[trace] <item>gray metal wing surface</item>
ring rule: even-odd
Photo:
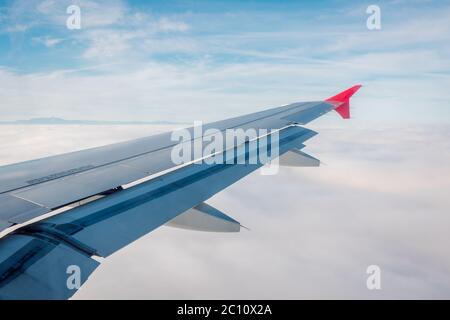
[[[262,166],[262,162],[240,164],[192,162],[181,166],[174,164],[171,158],[171,150],[178,142],[172,141],[170,132],[126,142],[0,167],[0,229],[12,230],[0,239],[0,299],[65,299],[71,297],[99,264],[98,257],[107,257],[160,226],[171,222],[183,213],[195,215],[191,222],[202,224],[201,229],[214,220],[216,230],[239,230],[239,223],[203,203],[209,198]],[[306,155],[298,151],[304,146],[304,142],[317,133],[301,126],[332,110],[336,110],[343,106],[357,89],[352,88],[326,101],[294,103],[290,105],[204,125],[203,130],[213,128],[222,131],[229,129],[268,129],[278,133],[277,145],[280,157],[293,149],[295,154]],[[273,140],[270,133],[267,137],[257,136],[254,143],[247,141],[233,148],[233,157],[250,157],[252,148],[258,153],[265,148],[273,148]],[[69,285],[71,272],[79,272],[78,285]],[[73,208],[69,205],[97,195],[95,200]],[[224,158],[228,156],[225,145],[215,156]],[[66,210],[49,218],[47,214],[66,206]],[[189,219],[189,215],[179,220],[176,224]],[[196,137],[203,144],[204,136]],[[28,222],[41,216],[37,222]],[[195,128],[188,128],[188,132],[194,132]],[[191,223],[188,228],[197,228]]]

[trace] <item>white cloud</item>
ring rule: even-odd
[[[63,39],[48,37],[50,36],[46,36],[44,37],[34,37],[33,40],[34,41],[38,43],[40,43],[49,48],[53,47],[62,42],[63,40]]]
[[[6,32],[13,33],[19,33],[27,31],[27,30],[31,27],[23,24],[17,24],[6,28]]]
[[[183,22],[173,20],[167,17],[163,17],[157,20],[149,15],[137,14],[138,18],[131,21],[132,17],[136,16],[127,16],[129,23],[126,28],[120,25],[115,27],[87,30],[86,33],[77,38],[88,46],[82,56],[87,59],[107,59],[111,58],[128,59],[129,55],[140,51],[141,56],[145,56],[147,52],[142,49],[148,49],[148,42],[154,42],[158,43],[161,42],[153,37],[159,33],[176,33],[188,31],[189,26]],[[183,50],[184,46],[177,46],[178,50]],[[158,49],[160,52],[164,46]]]
[[[449,250],[450,202],[447,195],[450,187],[450,126],[389,127],[369,129],[354,129],[348,121],[345,129],[321,129],[318,136],[307,142],[306,152],[318,157],[327,164],[318,168],[282,168],[277,176],[264,176],[254,173],[210,199],[210,203],[252,229],[238,234],[219,234],[160,228],[105,260],[76,295],[74,299],[107,298],[229,299],[372,298],[428,298],[446,299],[450,297],[450,254]],[[8,126],[2,128],[0,159],[11,162],[110,143],[155,133],[151,126],[114,126],[108,127],[80,126]],[[380,265],[382,273],[382,291],[369,291],[366,287],[366,267],[372,264]]]
[[[120,0],[109,1],[99,0],[95,1],[87,0],[80,0],[73,3],[69,1],[61,1],[47,0],[40,2],[16,1],[9,9],[7,19],[9,25],[5,30],[10,33],[26,31],[35,28],[52,26],[57,35],[63,33],[64,37],[68,39],[70,43],[87,47],[82,56],[86,59],[106,59],[126,57],[126,53],[136,51],[135,45],[150,39],[156,34],[161,33],[166,34],[186,32],[189,28],[188,24],[168,16],[155,16],[132,9],[124,2]],[[67,7],[72,4],[80,6],[81,18],[81,30],[73,31],[66,30],[66,21],[69,16],[66,12]],[[58,44],[61,36],[40,36],[33,39],[49,47]]]
[[[69,118],[98,119],[112,120],[117,119],[139,120],[144,119],[190,121],[201,117],[205,120],[219,119],[224,116],[232,116],[267,107],[285,104],[297,101],[322,99],[356,83],[361,83],[365,86],[355,98],[353,113],[361,125],[386,122],[391,123],[435,121],[440,122],[448,121],[448,110],[444,101],[450,101],[449,91],[445,89],[450,85],[450,77],[446,75],[433,75],[446,65],[445,61],[433,61],[428,64],[419,63],[424,54],[419,52],[416,57],[410,53],[404,61],[397,55],[386,55],[380,60],[371,56],[346,62],[307,62],[299,64],[279,63],[241,63],[218,65],[202,61],[180,65],[157,63],[144,64],[134,63],[100,66],[96,69],[67,72],[20,74],[4,70],[0,72],[0,98],[3,104],[15,108],[0,108],[1,119],[12,119],[54,115]],[[121,50],[119,33],[118,45],[114,47],[109,46],[116,38],[104,42],[104,51],[89,51],[98,57],[107,55],[109,50]],[[380,80],[372,78],[374,74],[382,75],[383,71],[388,76]],[[414,60],[419,64],[413,70]],[[405,76],[411,77],[408,81],[403,80]]]
[[[132,32],[128,32],[116,31],[111,30],[105,31],[99,30],[101,31],[94,31],[89,33],[89,46],[83,54],[83,57],[89,59],[106,59],[118,56],[127,52],[131,47],[128,41],[136,37],[136,34]]]
[[[159,31],[168,32],[182,32],[186,31],[190,28],[189,27],[186,23],[178,21],[175,21],[166,17],[161,17],[157,22],[153,23],[155,26],[155,30]]]
[[[331,31],[322,25],[317,28],[297,31],[293,29],[257,32],[245,27],[246,32],[219,29],[227,25],[227,14],[215,15],[190,14],[162,17],[131,9],[118,0],[108,4],[101,2],[84,2],[80,4],[99,15],[105,13],[109,20],[93,19],[92,26],[77,32],[70,32],[68,37],[50,37],[43,43],[54,47],[60,39],[64,39],[64,46],[76,43],[79,56],[85,59],[79,71],[61,70],[48,73],[20,73],[0,71],[0,98],[10,108],[0,108],[0,118],[11,119],[53,115],[76,118],[149,118],[189,121],[184,111],[189,108],[189,117],[203,117],[210,120],[271,106],[309,99],[320,99],[355,83],[361,83],[365,86],[356,99],[353,113],[362,123],[448,121],[450,111],[445,107],[450,99],[447,88],[450,84],[447,40],[449,36],[447,19],[450,11],[431,9],[415,19],[401,20],[378,33],[354,31],[354,23],[339,25]],[[59,2],[47,1],[40,8],[43,15],[57,16]],[[216,27],[207,35],[196,34],[195,31],[210,22]],[[168,62],[158,62],[157,57],[165,53]],[[237,22],[252,17],[248,14],[237,18]],[[419,42],[407,34],[420,35]],[[427,46],[418,46],[427,39]],[[433,14],[439,23],[433,24]],[[104,67],[94,65],[101,62]]]
[[[66,12],[67,7],[71,5],[76,5],[80,7],[82,28],[86,28],[105,27],[121,23],[127,13],[127,6],[122,0],[98,0],[94,1],[90,0],[62,1],[46,0],[46,1],[35,3],[35,5],[29,5],[30,10],[34,10],[37,14],[34,19],[41,23],[51,23],[55,25],[65,26],[67,17],[69,16]]]

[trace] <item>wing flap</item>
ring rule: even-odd
[[[40,215],[50,212],[49,209],[32,202],[19,198],[9,194],[0,195],[0,221],[4,221],[6,223],[22,223],[26,221],[34,218]],[[0,224],[0,231],[2,230]]]
[[[165,226],[198,231],[215,232],[239,232],[241,226],[239,222],[233,219],[219,210],[203,202],[179,215],[165,224]]]
[[[98,266],[99,262],[80,252],[54,239],[47,238],[42,235],[34,235],[10,234],[0,241],[0,299],[66,299],[72,296]],[[75,277],[72,282],[71,276]]]
[[[283,166],[296,167],[316,167],[320,166],[320,160],[317,159],[297,149],[293,149],[282,155],[279,159],[279,164]]]

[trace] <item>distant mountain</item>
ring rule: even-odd
[[[44,117],[40,118],[33,118],[26,120],[4,121],[0,121],[0,125],[147,125],[151,124],[153,125],[157,124],[161,125],[176,124],[180,124],[179,122],[161,121],[114,121],[92,120],[68,120],[60,118],[52,117]]]

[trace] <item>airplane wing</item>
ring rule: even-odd
[[[66,299],[72,296],[99,265],[99,257],[105,258],[162,225],[205,231],[222,232],[238,232],[242,226],[237,221],[204,202],[212,196],[265,164],[260,161],[249,161],[254,150],[257,155],[264,149],[279,151],[269,159],[279,157],[280,165],[295,166],[317,166],[320,161],[302,152],[303,143],[317,133],[302,126],[330,111],[335,110],[345,119],[350,118],[349,99],[361,86],[357,85],[324,101],[302,102],[204,125],[201,134],[196,134],[196,127],[186,129],[192,136],[186,141],[173,141],[173,132],[165,133],[116,144],[0,167],[0,230],[3,235],[0,239],[0,299]],[[209,158],[219,159],[224,161],[204,161],[204,155],[195,156],[195,146],[205,147],[217,133],[225,133],[228,129],[241,130],[253,129],[258,133],[253,137],[230,147],[224,143]],[[179,164],[173,162],[173,149],[182,146],[193,153],[192,161]],[[239,157],[246,159],[245,164],[234,161]]]

